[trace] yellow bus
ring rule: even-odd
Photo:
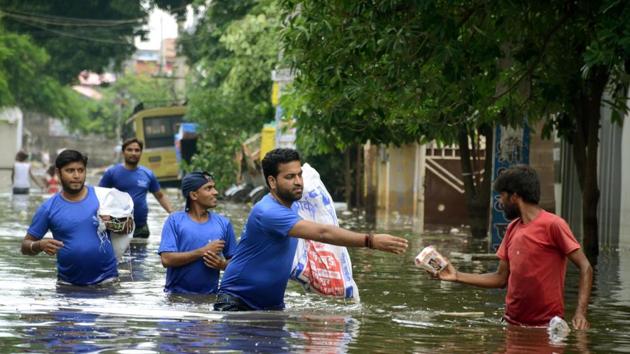
[[[153,171],[162,186],[169,186],[178,185],[180,181],[180,170],[176,155],[174,136],[178,132],[180,124],[184,121],[186,112],[186,106],[173,106],[169,107],[152,108],[141,110],[135,113],[128,119],[123,127],[122,136],[123,140],[134,137],[138,138],[144,142],[144,148],[140,163]]]

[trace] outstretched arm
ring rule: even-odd
[[[587,308],[591,291],[593,274],[593,270],[590,263],[581,249],[578,249],[569,254],[568,257],[578,268],[580,272],[578,296],[578,302],[572,322],[575,329],[587,329],[591,326],[586,318]]]
[[[165,268],[172,267],[180,267],[193,262],[203,257],[207,252],[218,253],[222,251],[225,243],[223,240],[216,240],[200,248],[194,250],[183,252],[164,252],[160,253],[160,256],[162,264]]]
[[[408,244],[406,239],[386,234],[378,234],[370,235],[351,231],[332,225],[320,224],[305,220],[299,220],[289,232],[290,236],[341,246],[354,247],[366,247],[370,246],[375,249],[396,254],[402,254],[407,250]]]
[[[451,281],[486,288],[502,288],[506,286],[509,275],[509,262],[500,259],[498,268],[496,272],[486,273],[481,274],[458,272],[449,260],[447,267],[435,276],[440,280]]]
[[[161,190],[157,190],[159,191],[153,193],[154,197],[158,200],[159,203],[163,208],[169,214],[173,212],[173,209],[168,198],[166,196]]]

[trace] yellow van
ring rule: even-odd
[[[123,140],[134,137],[138,138],[144,142],[144,148],[140,163],[153,171],[162,186],[169,186],[178,185],[180,181],[180,167],[177,159],[174,138],[179,129],[180,124],[184,121],[186,112],[186,106],[172,106],[168,107],[153,108],[141,110],[135,113],[128,119],[123,128]]]

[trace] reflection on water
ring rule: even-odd
[[[26,216],[27,210],[28,212],[29,202],[29,195],[19,194],[17,195],[12,195],[11,200],[11,208],[14,213],[20,214],[20,216]]]
[[[486,246],[463,235],[415,235],[406,229],[392,232],[410,239],[410,252],[400,257],[358,249],[350,249],[356,281],[360,289],[362,302],[358,304],[306,294],[294,283],[287,290],[286,311],[226,314],[210,311],[214,296],[168,296],[163,291],[165,272],[157,254],[162,223],[166,215],[153,198],[149,199],[151,237],[146,241],[134,242],[120,266],[121,282],[104,287],[85,288],[56,286],[55,259],[44,255],[29,257],[20,255],[19,246],[34,211],[47,196],[36,193],[15,199],[6,187],[0,196],[0,352],[104,352],[122,351],[152,353],[167,353],[224,351],[247,352],[314,352],[323,353],[376,351],[383,352],[450,353],[456,352],[485,353],[569,353],[630,352],[629,322],[626,315],[630,312],[630,270],[622,261],[630,252],[603,253],[598,266],[589,314],[593,328],[588,331],[572,331],[564,341],[551,344],[545,329],[507,326],[500,320],[503,310],[504,290],[482,289],[431,280],[412,263],[416,253],[430,243],[449,256],[451,252],[478,253]],[[496,261],[451,257],[463,271],[483,272],[496,269]],[[230,217],[238,234],[249,211],[249,205],[225,204],[218,209]],[[566,282],[567,315],[570,319],[576,303],[578,275],[570,266]],[[342,215],[342,223],[361,229],[361,214]],[[177,190],[167,190],[168,195],[177,204],[182,202]]]

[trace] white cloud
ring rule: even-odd
[[[148,26],[148,33],[146,41],[141,41],[139,37],[136,37],[135,44],[137,49],[146,49],[159,50],[161,45],[161,40],[169,38],[177,38],[178,35],[177,24],[174,17],[167,12],[157,8],[154,8],[150,14]]]

